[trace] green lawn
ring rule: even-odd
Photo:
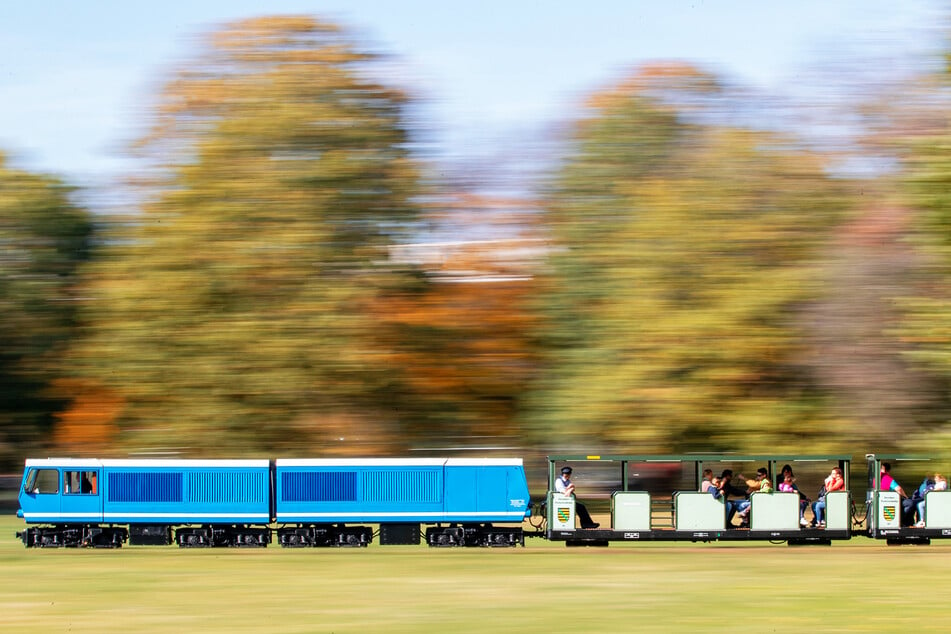
[[[951,545],[891,547],[862,538],[826,547],[791,547],[769,544],[619,544],[597,549],[571,548],[534,539],[519,549],[429,549],[424,546],[346,549],[180,550],[174,547],[127,547],[114,551],[76,550],[26,550],[13,535],[23,524],[13,516],[0,518],[0,631],[9,632],[316,632],[517,632],[546,633],[658,631],[705,632],[868,632],[945,631],[951,628],[951,604],[942,596],[951,566]]]

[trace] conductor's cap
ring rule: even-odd
[[[572,468],[567,466],[566,466],[561,469],[561,473],[564,474],[568,474],[572,473]]]

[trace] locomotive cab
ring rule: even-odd
[[[18,516],[23,518],[29,523],[54,522],[100,522],[102,518],[102,501],[98,486],[101,470],[100,462],[92,460],[47,460],[27,460],[19,494],[19,507]]]
[[[82,545],[115,546],[125,540],[125,532],[120,529],[110,529],[99,526],[103,519],[103,505],[100,487],[102,464],[96,460],[70,459],[43,459],[26,461],[18,497],[19,505],[17,515],[25,520],[26,524],[37,524],[17,535],[29,546],[78,546]]]

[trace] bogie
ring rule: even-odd
[[[461,527],[451,526],[453,527],[429,527],[426,531],[426,543],[432,547],[448,547],[463,546],[465,543],[465,530]]]
[[[427,528],[426,539],[428,545],[432,547],[450,547],[461,546],[476,547],[480,546],[489,547],[514,547],[520,545],[524,546],[524,534],[521,528],[514,528],[494,527],[490,524],[484,525],[440,526]]]
[[[278,543],[283,547],[366,547],[372,542],[373,532],[369,527],[361,526],[329,525],[311,525],[309,526],[285,527],[278,529]]]
[[[248,527],[244,527],[232,533],[229,545],[248,548],[266,547],[271,541],[271,534],[269,529],[265,528]]]
[[[84,547],[107,548],[119,548],[128,538],[128,531],[122,527],[90,525],[58,525],[54,526],[31,527],[16,535],[27,547],[48,548],[57,548],[61,547],[74,548]]]
[[[270,528],[237,525],[231,526],[210,526],[179,528],[175,532],[176,543],[183,548],[232,547],[254,548],[259,547],[266,547],[271,541]]]
[[[128,541],[128,532],[125,528],[119,527],[85,527],[83,533],[83,545],[98,548],[120,548],[124,542]]]

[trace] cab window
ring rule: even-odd
[[[64,494],[97,494],[97,480],[95,471],[64,471]]]
[[[58,493],[58,471],[54,469],[31,469],[27,477],[24,489],[28,492],[33,493],[53,494]]]

